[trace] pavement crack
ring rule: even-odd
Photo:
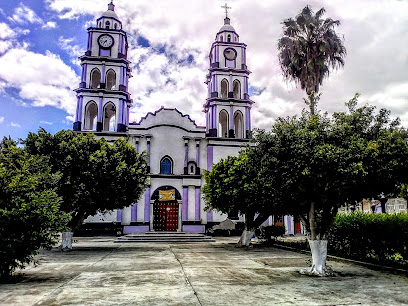
[[[173,250],[171,244],[169,247],[175,259],[176,259],[180,266],[183,273],[184,279],[185,279],[185,283],[190,287],[194,294],[196,298],[198,303],[202,306],[203,305],[200,300],[198,296],[198,294],[194,288],[194,287],[190,281],[187,275],[181,262]]]
[[[52,296],[52,295],[63,287],[77,279],[83,272],[87,272],[92,267],[96,264],[102,261],[110,255],[120,247],[115,247],[117,248],[114,248],[107,254],[103,256],[98,260],[94,262],[88,266],[82,271],[73,277],[71,278],[59,285],[55,288],[49,293],[40,298],[38,301],[33,304],[33,306],[37,305],[41,305],[46,299]]]

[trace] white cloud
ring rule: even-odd
[[[64,38],[61,36],[58,41],[61,48],[62,49],[68,52],[68,54],[72,57],[76,59],[78,57],[84,54],[85,50],[86,49],[81,48],[81,46],[72,44],[75,40],[75,38]]]
[[[43,25],[42,28],[43,29],[48,30],[46,29],[51,29],[56,28],[57,24],[58,23],[51,21],[49,21]]]
[[[42,120],[43,121],[40,121],[41,124],[52,125],[53,125],[53,122],[50,122]]]
[[[53,106],[64,110],[69,114],[74,114],[76,106],[76,98],[73,90],[79,82],[79,78],[72,69],[68,66],[56,55],[48,51],[44,54],[38,54],[23,48],[17,48],[10,50],[0,57],[0,79],[3,89],[8,87],[17,89],[21,99],[28,101],[33,106]]]
[[[3,39],[7,39],[14,38],[16,36],[16,32],[9,27],[6,23],[2,22],[0,24],[0,39],[5,40]]]
[[[20,128],[21,128],[21,125],[17,123],[11,122],[10,125],[11,127]]]
[[[0,117],[0,124],[4,122],[5,118],[4,117]]]
[[[345,37],[345,43],[348,53],[345,67],[325,80],[321,88],[322,98],[318,108],[330,112],[345,110],[344,103],[357,92],[362,93],[362,98],[380,107],[392,108],[393,115],[401,116],[404,124],[408,125],[408,105],[406,90],[406,72],[408,68],[408,54],[403,46],[408,45],[408,1],[387,2],[376,0],[330,2],[317,0],[285,1],[272,0],[266,1],[251,1],[237,0],[231,4],[230,20],[240,36],[240,40],[248,45],[247,54],[248,68],[253,72],[250,76],[250,85],[263,90],[251,98],[256,102],[253,111],[253,127],[268,128],[277,117],[298,114],[306,106],[301,98],[306,95],[292,83],[284,83],[278,62],[277,41],[282,32],[281,20],[293,17],[308,3],[316,10],[322,7],[326,8],[325,17],[331,17],[343,23],[336,30]],[[190,114],[200,124],[204,124],[204,117],[201,111],[207,92],[204,81],[208,68],[208,54],[215,35],[223,23],[222,1],[196,0],[188,2],[184,0],[142,0],[138,1],[124,0],[116,3],[116,11],[129,35],[130,49],[129,59],[133,64],[133,77],[130,81],[130,90],[136,106],[132,108],[131,120],[137,120],[148,111],[154,111],[162,105],[179,108],[182,112]],[[49,8],[57,12],[60,18],[72,19],[89,14],[97,18],[107,7],[98,0],[45,0]],[[150,48],[142,48],[136,44],[138,37],[148,39]],[[180,64],[191,54],[194,58],[193,64]],[[163,47],[165,52],[158,52]]]
[[[21,2],[18,7],[14,10],[14,14],[10,17],[8,17],[9,20],[19,24],[33,23],[37,23],[42,24],[44,23],[42,19],[32,10]]]

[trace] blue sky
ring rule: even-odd
[[[277,117],[299,114],[305,106],[302,102],[303,92],[294,84],[284,82],[278,63],[276,44],[282,31],[281,20],[294,16],[308,3],[315,10],[326,7],[326,16],[342,21],[337,31],[344,36],[348,53],[345,67],[332,75],[324,83],[321,89],[323,96],[319,105],[322,110],[330,112],[345,110],[344,103],[358,91],[362,94],[360,102],[391,109],[393,116],[400,116],[404,125],[408,127],[408,53],[405,49],[408,44],[408,1],[387,0],[331,1],[286,1],[272,0],[264,1],[232,0],[227,4],[232,7],[230,12],[231,22],[240,36],[241,41],[248,45],[247,57],[249,69],[253,72],[250,77],[252,98],[256,103],[252,112],[253,127],[268,128]],[[51,132],[71,128],[76,104],[74,89],[79,85],[80,67],[77,58],[85,51],[87,35],[86,29],[107,9],[108,0],[49,0],[3,1],[0,12],[0,137],[25,138],[29,131],[37,131],[40,126]],[[157,110],[162,106],[177,108],[203,125],[205,121],[201,111],[207,92],[204,82],[208,67],[208,54],[216,33],[223,24],[224,13],[221,7],[226,1],[210,0],[137,0],[115,0],[116,11],[129,37],[130,45],[129,58],[132,62],[133,76],[129,85],[135,107],[131,111],[131,121],[137,121],[148,112]]]

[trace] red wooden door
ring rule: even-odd
[[[300,221],[295,221],[295,232],[293,233],[297,234],[301,234],[301,225]]]
[[[154,205],[154,210],[153,208],[154,213],[153,226],[155,231],[177,231],[178,227],[178,205],[177,201],[157,201]]]

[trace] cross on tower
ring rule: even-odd
[[[226,2],[225,5],[221,7],[225,9],[226,17],[227,19],[228,17],[228,9],[231,9],[231,7],[228,7],[227,4]]]

